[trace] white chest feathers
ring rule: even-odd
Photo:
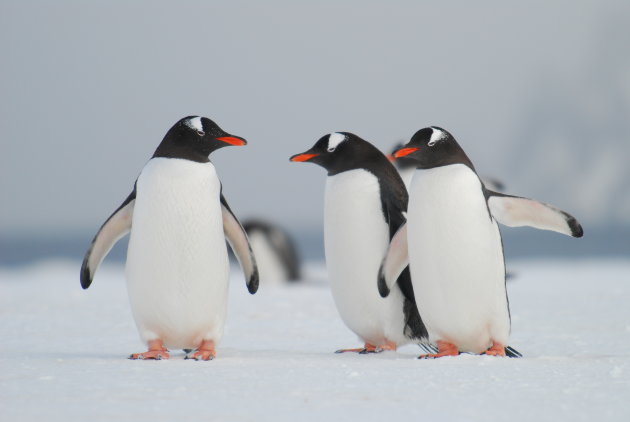
[[[385,339],[401,343],[405,342],[404,332],[403,295],[397,289],[386,299],[381,298],[376,287],[378,270],[389,242],[389,227],[385,220],[381,205],[379,181],[373,174],[365,170],[356,169],[327,177],[325,197],[325,244],[326,262],[331,283],[331,288],[336,305],[345,324],[363,340],[380,345]]]
[[[505,344],[509,333],[509,314],[505,286],[503,254],[500,235],[496,222],[491,218],[479,180],[475,173],[464,165],[457,164],[426,170],[417,170],[412,180],[408,218],[408,242],[411,274],[419,309],[432,341],[442,340],[454,343],[464,351],[481,352],[488,348],[493,340]]]
[[[222,222],[220,199],[220,185],[214,166],[210,163],[197,163],[182,159],[154,158],[144,167],[136,183],[136,201],[129,244],[126,269],[129,295],[133,313],[142,338],[146,341],[156,338],[162,339],[168,347],[196,347],[201,340],[209,337],[218,342],[222,334],[226,307],[229,265]]]

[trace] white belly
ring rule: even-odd
[[[223,229],[220,202],[220,184],[213,165],[209,163],[198,163],[179,159],[153,158],[144,168],[137,181],[137,191],[127,257],[126,272],[129,297],[133,314],[143,341],[162,339],[168,348],[196,348],[202,340],[214,340],[217,344],[222,336],[226,311],[229,265]]]
[[[505,286],[505,273],[501,238],[496,222],[490,219],[489,214],[478,177],[466,166],[458,164],[426,170],[417,170],[411,183],[408,219],[408,240],[411,274],[419,310],[426,325],[431,341],[441,340],[456,344],[461,350],[478,353],[490,347],[493,340],[506,345],[509,336],[510,322]]]
[[[325,200],[325,246],[326,262],[331,282],[331,289],[337,308],[344,323],[364,341],[379,345],[388,340],[403,344],[410,341],[404,335],[403,295],[398,289],[394,289],[388,298],[380,298],[377,287],[377,273],[389,241],[389,231],[381,210],[380,191],[377,178],[369,172],[362,170],[354,170],[327,177]]]

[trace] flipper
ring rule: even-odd
[[[529,226],[540,229],[553,231],[578,238],[583,236],[583,230],[581,226],[574,217],[567,213],[550,205],[530,199],[503,194],[485,189],[484,190],[489,210],[493,218],[501,224],[511,227]]]
[[[84,258],[81,269],[80,278],[82,288],[86,289],[91,285],[95,272],[105,257],[117,241],[130,232],[136,195],[135,186],[133,191],[100,228],[93,240]]]
[[[252,294],[256,293],[259,285],[259,275],[255,259],[247,236],[243,228],[238,220],[232,212],[222,193],[220,199],[222,207],[223,227],[226,238],[239,262],[244,272],[248,291]]]
[[[407,229],[405,222],[398,230],[393,237],[391,241],[379,270],[378,279],[378,287],[380,295],[384,298],[388,296],[392,286],[403,271],[409,264],[407,240]]]

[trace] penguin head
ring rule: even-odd
[[[354,134],[346,132],[335,132],[323,136],[307,151],[291,156],[289,161],[296,162],[309,162],[319,165],[327,170],[329,175],[337,174],[341,172],[359,168],[366,168],[376,161],[387,160],[383,154],[371,144]]]
[[[247,144],[246,140],[242,138],[228,133],[221,129],[215,122],[208,118],[197,116],[189,116],[179,120],[167,133],[161,143],[156,150],[153,157],[180,158],[201,162],[205,162],[209,161],[208,157],[213,151],[226,146],[242,146]]]
[[[416,167],[422,169],[426,169],[443,166],[451,164],[464,164],[474,169],[471,162],[455,139],[448,131],[436,126],[431,126],[417,131],[408,143],[401,148],[396,150],[393,155],[397,159],[403,159],[414,162]]]

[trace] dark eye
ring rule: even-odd
[[[197,130],[196,133],[200,136],[204,136],[205,134],[205,132],[200,130]]]
[[[327,151],[330,152],[334,152],[336,148],[332,147],[334,148],[328,148]]]

